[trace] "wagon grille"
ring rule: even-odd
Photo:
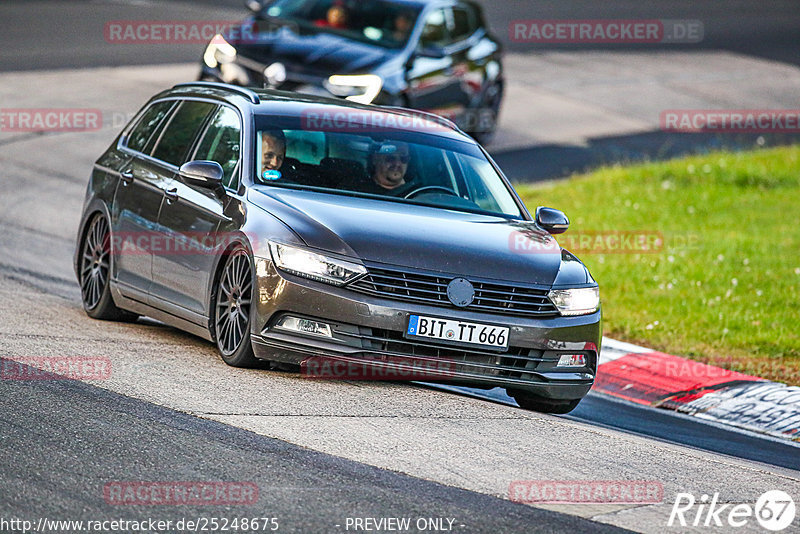
[[[447,296],[447,285],[455,277],[443,274],[435,275],[368,266],[368,275],[349,285],[350,289],[373,295],[411,302],[447,307],[453,307]],[[547,296],[549,290],[471,280],[475,290],[475,299],[465,309],[470,310],[521,316],[551,316],[558,315],[557,310]]]
[[[404,339],[402,332],[373,328],[361,328],[359,333],[336,330],[336,335],[359,342],[366,351],[363,355],[366,360],[389,361],[393,358],[405,359],[410,358],[418,358],[424,360],[445,362],[450,365],[449,370],[458,374],[484,375],[529,380],[535,380],[535,372],[542,365],[551,368],[558,359],[550,354],[549,359],[542,350],[519,347],[510,347],[502,354],[477,348],[463,348],[439,345],[419,340]]]

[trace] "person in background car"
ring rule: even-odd
[[[316,21],[315,25],[323,27],[327,27],[337,29],[346,29],[348,25],[348,15],[347,11],[343,5],[337,3],[329,8],[326,14],[326,19]]]
[[[413,18],[408,12],[399,12],[394,19],[394,29],[392,35],[393,39],[398,42],[405,42],[407,39],[413,27]]]

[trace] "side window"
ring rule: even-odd
[[[292,130],[290,131],[285,131],[286,139],[286,157],[296,159],[303,163],[318,165],[327,155],[326,142],[326,135],[322,132]]]
[[[239,117],[234,110],[223,105],[213,117],[197,149],[194,159],[215,161],[222,166],[224,173],[224,178],[223,182],[226,187],[231,187],[236,185],[235,174],[240,153],[240,135],[241,127]]]
[[[472,35],[477,29],[477,25],[475,15],[473,11],[464,6],[459,6],[452,9],[453,21],[452,36],[456,41],[465,39]]]
[[[128,136],[126,147],[136,151],[143,152],[149,140],[167,115],[174,103],[173,101],[163,101],[153,105],[145,111],[138,123]]]
[[[446,46],[449,42],[446,18],[444,10],[440,9],[429,14],[426,19],[423,28],[420,43],[422,47],[435,46]]]
[[[216,106],[210,103],[193,101],[184,101],[173,115],[171,120],[164,130],[158,143],[153,152],[152,156],[163,161],[177,166],[182,164],[187,153],[204,121],[208,115]]]

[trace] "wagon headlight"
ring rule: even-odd
[[[554,289],[549,292],[548,296],[553,303],[558,309],[561,315],[568,316],[583,315],[593,313],[598,309],[599,303],[599,287],[590,287],[588,288]]]
[[[205,64],[210,68],[215,68],[220,64],[230,63],[234,61],[237,54],[236,49],[225,40],[221,34],[216,34],[211,40],[207,47],[203,57]]]
[[[336,96],[343,97],[351,101],[363,104],[370,104],[380,92],[382,88],[383,81],[380,76],[372,74],[364,74],[362,75],[334,75],[329,77],[323,84],[327,90]]]
[[[334,285],[341,286],[366,273],[365,267],[357,263],[330,257],[303,249],[270,241],[269,246],[274,264],[280,269],[291,274]]]

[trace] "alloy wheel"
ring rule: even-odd
[[[109,279],[110,263],[110,240],[109,227],[106,218],[101,215],[95,218],[87,232],[84,244],[81,264],[80,279],[82,295],[85,306],[90,310],[96,308],[102,297]]]
[[[245,250],[239,249],[229,256],[220,279],[216,301],[216,311],[215,324],[218,346],[223,355],[227,356],[233,354],[239,347],[246,336],[250,322],[250,309],[253,279],[248,255]]]

